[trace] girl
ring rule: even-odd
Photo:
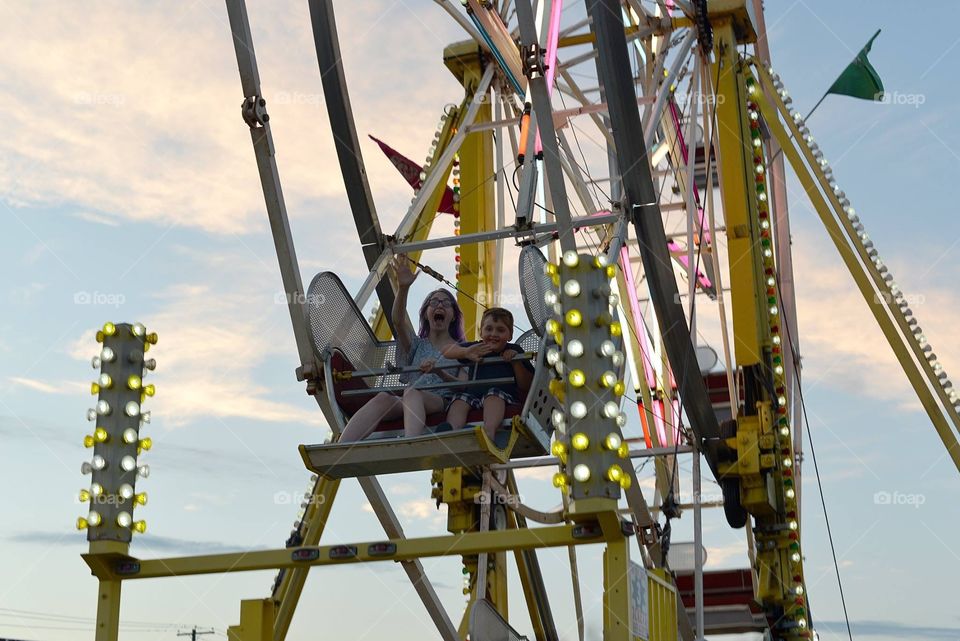
[[[391,265],[391,273],[398,287],[392,310],[392,315],[397,334],[398,360],[411,366],[420,368],[420,372],[404,373],[400,380],[408,385],[401,398],[391,393],[380,392],[356,412],[347,423],[338,442],[348,442],[362,440],[371,434],[381,421],[403,417],[405,437],[417,436],[423,433],[427,414],[445,412],[455,392],[451,389],[425,390],[419,388],[445,381],[460,380],[454,374],[457,370],[441,369],[434,371],[436,364],[450,364],[454,362],[442,357],[443,350],[464,340],[463,316],[454,296],[447,289],[437,289],[426,296],[419,309],[419,330],[415,333],[406,311],[408,290],[420,272],[411,271],[411,261],[404,255],[397,255]]]

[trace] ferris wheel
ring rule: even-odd
[[[595,1],[565,6],[562,0],[436,1],[465,37],[443,49],[443,63],[464,87],[456,102],[436,110],[437,128],[422,164],[374,138],[415,192],[396,230],[383,229],[367,182],[362,141],[353,117],[332,1],[310,0],[310,14],[329,121],[368,277],[351,293],[331,267],[303,286],[289,223],[244,0],[226,0],[243,92],[242,117],[250,131],[300,362],[296,377],[315,399],[334,434],[333,442],[300,445],[302,462],[313,475],[294,528],[283,548],[237,554],[147,560],[128,556],[131,534],[146,529],[133,520],[139,454],[150,445],[139,438],[148,348],[157,338],[140,325],[110,324],[103,329],[96,431],[90,438],[93,484],[118,499],[80,519],[92,546],[85,558],[100,581],[97,639],[117,639],[121,582],[125,580],[276,568],[278,573],[267,597],[243,602],[231,638],[244,641],[284,640],[311,567],[399,561],[442,639],[522,639],[508,610],[508,554],[513,552],[534,636],[539,640],[560,639],[537,549],[568,548],[579,639],[586,637],[575,550],[582,545],[603,545],[603,639],[691,639],[732,631],[757,631],[779,640],[815,638],[803,569],[801,490],[803,402],[786,173],[790,165],[871,310],[958,469],[960,401],[912,311],[784,85],[770,65],[760,0]],[[386,274],[397,259],[453,288],[469,340],[477,336],[485,309],[502,305],[505,288],[518,288],[528,329],[515,339],[532,371],[529,389],[494,432],[484,429],[482,411],[471,411],[467,428],[405,438],[400,421],[384,421],[366,441],[337,441],[348,420],[377,394],[403,395],[407,373],[394,306],[399,290]],[[447,509],[446,534],[408,539],[379,479],[389,474],[432,470],[430,496]],[[382,541],[320,544],[342,479],[357,479],[386,534]],[[702,512],[721,506],[728,527],[742,531],[749,568],[705,571]],[[467,604],[460,614],[446,611],[420,561],[441,556],[460,558]],[[561,507],[547,511],[524,504],[517,469],[551,468]],[[691,511],[695,538],[687,548],[671,545],[671,521]],[[703,482],[718,484],[723,498],[711,504],[701,500]],[[637,467],[650,460],[654,469],[645,488]],[[435,261],[440,249],[453,250],[453,263]],[[438,382],[435,389],[484,383]],[[424,417],[429,428],[444,422],[440,415]],[[516,271],[520,286],[504,282]]]

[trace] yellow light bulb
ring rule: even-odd
[[[617,381],[614,385],[612,390],[614,395],[618,397],[622,396],[625,392],[625,383],[622,381]]]
[[[97,427],[94,432],[94,439],[96,442],[103,443],[107,441],[109,437],[107,430],[101,427]]]
[[[613,464],[607,469],[606,476],[609,481],[619,483],[623,475],[623,471],[621,467],[617,464]]]
[[[104,336],[113,336],[116,332],[116,326],[111,322],[106,322],[103,327],[102,331]]]
[[[146,521],[142,520],[136,521],[132,524],[132,530],[138,533],[145,533],[147,529]]]
[[[79,500],[82,502],[86,502],[90,500],[91,496],[90,492],[84,488],[79,491]]]
[[[563,442],[557,441],[553,443],[551,449],[551,453],[556,457],[560,458],[564,463],[566,458],[567,450],[566,446]]]
[[[554,319],[548,319],[546,322],[545,328],[548,335],[553,335],[557,334],[560,330],[560,326],[559,322]]]
[[[549,275],[553,275],[558,273],[558,269],[557,265],[548,262],[544,266],[544,270],[545,274]]]
[[[571,439],[571,444],[574,449],[578,451],[584,451],[588,448],[590,443],[589,438],[587,435],[581,432],[573,435]]]
[[[554,487],[559,488],[563,488],[567,486],[568,482],[566,475],[561,472],[558,472],[553,475],[553,483]]]
[[[574,387],[582,387],[586,381],[586,377],[583,371],[579,369],[574,369],[570,371],[569,377],[570,385]]]
[[[92,435],[85,435],[83,441],[84,447],[89,448],[93,447],[95,443],[94,436]]]
[[[617,453],[620,458],[629,458],[629,445],[625,442],[621,442],[621,443],[617,450]]]
[[[104,335],[102,331],[98,330],[96,333],[96,341],[101,344],[104,340]]]
[[[619,321],[615,321],[610,324],[610,334],[614,337],[618,337],[622,335],[622,329],[621,325]]]
[[[91,384],[90,393],[95,396],[99,394],[100,388],[99,384],[96,382],[92,382]]]
[[[608,265],[605,269],[607,278],[612,279],[616,276],[616,267],[613,265]]]
[[[143,392],[146,396],[153,397],[156,390],[155,385],[149,384],[143,388]]]
[[[632,484],[632,478],[627,474],[623,474],[619,482],[622,489],[626,490],[630,488]]]
[[[565,318],[567,324],[572,327],[579,327],[582,323],[582,315],[580,311],[575,309],[571,309],[566,313]]]
[[[145,506],[147,503],[147,495],[144,491],[143,493],[139,493],[134,496],[134,500],[135,504]]]
[[[127,380],[127,387],[131,390],[136,390],[140,389],[142,383],[141,378],[137,375],[130,375]]]
[[[600,378],[600,382],[601,386],[605,388],[609,388],[613,386],[617,381],[617,376],[611,371],[605,371]]]
[[[152,437],[146,437],[140,440],[138,447],[143,450],[150,450],[152,447]]]
[[[152,332],[146,335],[146,342],[153,345],[157,344],[158,340],[158,335],[156,332]]]
[[[82,530],[87,529],[88,525],[89,525],[87,519],[83,517],[78,517],[76,521],[76,530]]]
[[[555,379],[549,381],[548,386],[549,392],[558,398],[563,392],[563,385],[562,381]]]

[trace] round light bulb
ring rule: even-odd
[[[619,434],[612,432],[605,437],[604,442],[604,447],[609,450],[615,451],[619,449],[622,443],[622,439]]]
[[[579,263],[579,257],[577,253],[573,250],[569,250],[564,253],[562,258],[563,262],[566,266],[571,268],[576,267]]]
[[[141,323],[137,322],[132,325],[131,330],[132,335],[138,337],[143,337],[146,333],[146,327]]]
[[[106,462],[103,456],[99,455],[94,455],[91,461],[91,465],[94,470],[103,470],[106,466]]]
[[[134,374],[129,376],[127,380],[127,385],[128,389],[133,390],[137,390],[141,388],[142,382],[141,377]]]
[[[618,426],[622,428],[626,426],[627,422],[627,417],[626,413],[621,412],[616,418],[616,422]]]
[[[579,369],[575,369],[570,372],[569,377],[569,381],[571,386],[576,387],[581,387],[585,384],[586,380],[585,373]]]
[[[139,404],[135,401],[129,401],[125,406],[125,412],[128,416],[133,417],[138,416],[140,412],[140,408]]]
[[[138,440],[138,435],[136,430],[132,428],[128,428],[124,430],[122,438],[125,443],[130,444],[134,443]]]
[[[608,388],[612,387],[616,384],[617,380],[617,375],[613,372],[608,370],[603,373],[600,378],[600,383],[604,388]]]
[[[91,360],[91,367],[94,369],[99,369],[101,366],[101,360],[100,356],[93,356]]]
[[[792,499],[795,498],[795,490],[792,488],[787,488],[785,492],[785,494],[788,499]]]
[[[623,475],[623,471],[621,467],[617,464],[613,464],[607,469],[606,476],[609,481],[619,483]]]
[[[100,483],[95,482],[91,484],[90,491],[93,496],[98,497],[102,495],[104,490]]]
[[[126,471],[133,471],[136,467],[136,463],[135,458],[129,455],[125,455],[121,460],[121,468]]]
[[[581,287],[578,281],[574,279],[570,279],[564,283],[564,292],[567,296],[572,297],[576,297],[580,295],[581,291]]]
[[[547,290],[544,294],[544,301],[547,306],[552,306],[557,303],[559,299],[557,293],[553,290]]]
[[[616,418],[620,414],[619,409],[619,404],[614,401],[609,401],[603,405],[602,413],[603,417],[608,418]]]
[[[91,510],[88,514],[86,521],[92,526],[96,526],[100,525],[101,521],[101,516],[98,512]]]
[[[619,368],[624,364],[625,358],[624,353],[618,350],[612,356],[612,362],[614,366]]]
[[[561,410],[555,409],[551,413],[551,420],[552,424],[556,427],[563,425],[565,422],[565,418],[564,414]]]
[[[100,358],[102,362],[113,362],[115,358],[115,353],[113,349],[105,346],[101,351]]]
[[[88,502],[91,498],[91,493],[86,489],[80,489],[78,497],[81,502]]]
[[[617,321],[615,321],[610,324],[610,334],[614,337],[618,337],[622,335],[622,325]]]
[[[146,492],[137,493],[134,497],[134,503],[138,505],[145,506],[147,503],[148,498]]]
[[[98,379],[98,383],[101,388],[107,389],[111,388],[113,384],[112,377],[106,373],[102,373]]]
[[[131,514],[125,511],[121,511],[117,516],[116,520],[117,524],[121,527],[128,527],[132,524],[132,519]]]
[[[568,325],[572,327],[579,327],[582,323],[582,315],[580,311],[575,309],[572,309],[567,312],[565,316],[565,320]]]
[[[105,400],[99,400],[96,406],[96,413],[101,416],[106,416],[110,414],[112,410],[110,404]]]
[[[612,357],[616,350],[616,346],[612,341],[608,340],[604,340],[600,345],[598,349],[599,354],[603,357]]]
[[[121,484],[118,490],[118,494],[124,499],[128,499],[132,498],[134,494],[132,486],[129,484],[125,483]]]
[[[137,468],[137,473],[141,478],[145,478],[149,477],[150,473],[150,469],[148,465],[142,465]]]
[[[572,339],[567,343],[566,348],[566,353],[573,357],[578,358],[582,356],[584,352],[584,348],[583,344],[580,340],[576,339]]]
[[[140,440],[138,444],[138,448],[148,452],[152,447],[152,438],[147,437],[141,440]]]
[[[571,444],[573,448],[578,451],[584,451],[588,448],[590,443],[589,439],[586,434],[581,432],[573,435],[571,439]]]
[[[573,475],[576,480],[580,482],[585,482],[589,480],[591,476],[590,470],[588,466],[584,464],[579,464],[574,467]]]
[[[563,488],[567,486],[568,482],[566,475],[561,472],[558,472],[553,475],[552,481],[554,486],[559,489]]]
[[[576,401],[571,404],[570,408],[570,412],[573,417],[579,419],[583,418],[587,414],[587,409],[585,403],[581,401]]]
[[[561,441],[555,441],[551,447],[551,451],[552,455],[558,458],[563,459],[567,453],[567,449],[565,444]]]
[[[142,520],[138,520],[140,521],[135,521],[132,525],[132,529],[136,532],[141,534],[146,532],[147,528],[146,521]]]

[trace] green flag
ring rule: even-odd
[[[884,93],[883,84],[877,72],[868,60],[867,55],[870,51],[873,42],[880,33],[879,29],[828,90],[827,94],[839,94],[867,100],[882,101]]]

